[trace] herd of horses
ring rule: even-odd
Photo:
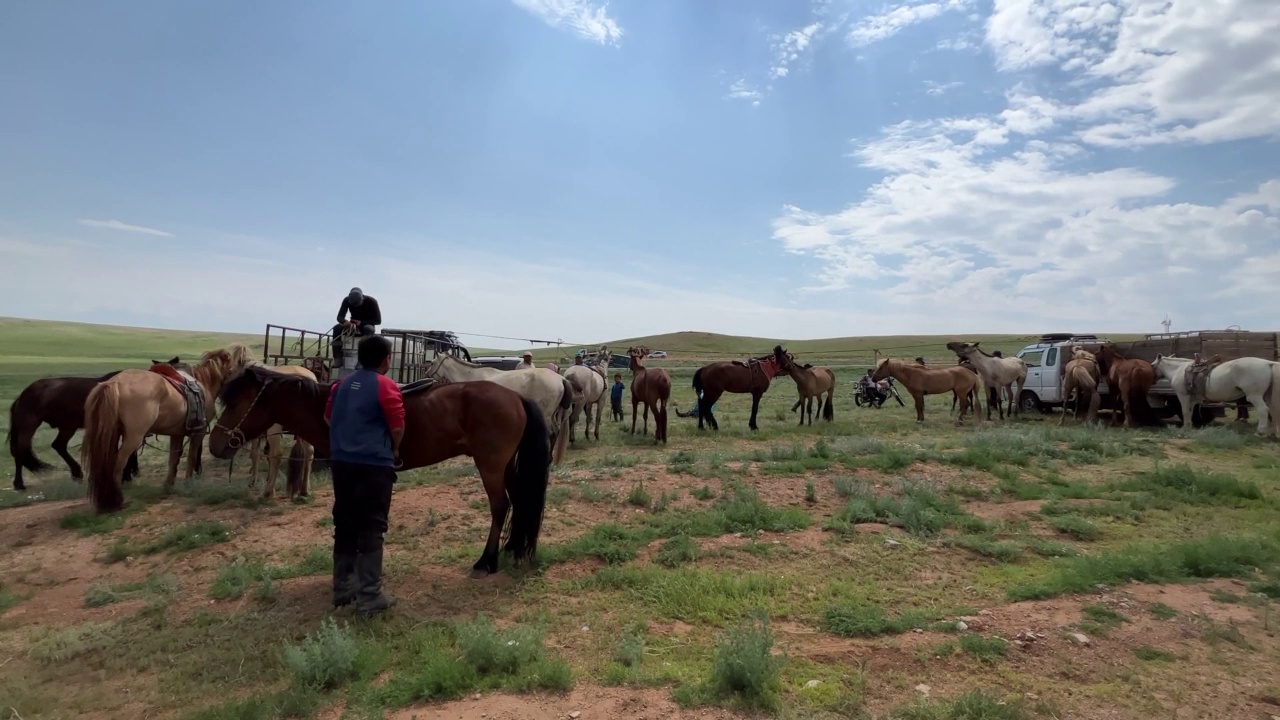
[[[280,435],[295,436],[285,483],[290,497],[309,495],[311,460],[329,453],[328,425],[323,418],[328,385],[306,366],[266,366],[241,343],[205,352],[193,366],[174,359],[94,377],[44,378],[29,385],[10,406],[9,448],[15,462],[14,489],[25,489],[23,474],[51,469],[32,450],[33,435],[43,422],[58,430],[53,446],[77,480],[87,478],[89,501],[99,513],[117,512],[126,506],[122,485],[138,475],[137,452],[149,435],[170,437],[166,490],[173,488],[182,454],[187,449],[186,478],[199,472],[205,436],[212,456],[228,460],[248,444],[253,464],[250,483],[255,485],[261,443],[267,443],[269,460],[265,496],[272,498],[281,457]],[[534,554],[544,511],[551,466],[563,462],[568,443],[576,442],[576,424],[585,412],[583,440],[599,439],[599,426],[609,388],[609,351],[603,347],[594,366],[574,365],[562,373],[545,368],[500,371],[443,354],[433,359],[422,381],[402,386],[407,420],[399,470],[424,467],[466,454],[473,459],[489,501],[492,522],[484,551],[472,570],[477,577],[497,572],[500,536],[510,514],[509,537],[504,548],[518,563]],[[1153,363],[1124,356],[1110,343],[1093,352],[1076,345],[1062,377],[1064,400],[1089,422],[1095,421],[1101,402],[1100,384],[1105,380],[1114,400],[1113,424],[1141,425],[1151,413],[1146,396],[1158,377],[1168,377],[1179,395],[1185,425],[1196,402],[1248,399],[1259,414],[1258,434],[1280,434],[1280,364],[1255,357],[1209,364],[1162,356]],[[951,393],[962,423],[970,409],[979,418],[983,396],[987,398],[986,419],[998,408],[999,416],[1016,415],[1028,368],[1022,360],[988,353],[976,343],[948,343],[958,360],[955,366],[927,366],[921,361],[877,357],[872,380],[895,379],[914,397],[918,422],[923,420],[926,395]],[[835,373],[829,368],[802,365],[778,344],[768,356],[704,364],[693,375],[699,429],[720,429],[712,408],[725,392],[751,395],[750,428],[756,431],[759,402],[776,377],[785,373],[796,382],[801,425],[812,424],[815,400],[825,421],[834,420]],[[655,415],[654,443],[666,443],[671,377],[665,369],[644,367],[647,347],[628,348],[633,435],[636,431],[638,407],[643,406],[643,434],[648,434],[648,415]],[[82,468],[68,452],[68,440],[82,427],[85,431],[81,451]]]

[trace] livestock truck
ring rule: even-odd
[[[1150,334],[1139,340],[1113,342],[1120,355],[1154,362],[1158,355],[1192,358],[1196,356],[1211,360],[1215,358],[1225,361],[1245,357],[1256,357],[1280,362],[1280,345],[1277,333],[1228,330],[1200,330],[1177,333]],[[1077,344],[1094,353],[1109,341],[1105,338],[1092,335],[1061,333],[1043,335],[1037,342],[1023,348],[1015,355],[1027,363],[1028,373],[1019,401],[1022,410],[1048,412],[1063,405],[1062,386],[1065,365],[1071,358],[1071,347]],[[1174,390],[1167,379],[1159,379],[1149,392],[1148,402],[1161,418],[1168,419],[1180,413],[1180,406]],[[1199,412],[1220,416],[1231,403],[1203,403]],[[1100,386],[1106,408],[1110,406],[1109,390],[1104,379]]]

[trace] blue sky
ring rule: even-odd
[[[1103,0],[930,0],[923,2],[711,0],[460,0],[418,3],[224,2],[213,5],[165,0],[106,5],[92,2],[7,3],[0,12],[0,263],[15,286],[2,314],[164,327],[256,331],[267,321],[325,329],[352,284],[381,299],[387,325],[587,342],[681,329],[798,338],[863,334],[1156,330],[1167,312],[1178,329],[1229,326],[1273,328],[1280,293],[1280,8],[1268,0],[1174,0],[1168,3]]]

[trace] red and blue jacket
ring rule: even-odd
[[[337,461],[391,467],[395,466],[390,430],[404,427],[405,417],[402,394],[397,384],[386,376],[371,370],[361,369],[331,386],[324,417],[330,422],[330,458]]]

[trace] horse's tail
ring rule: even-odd
[[[90,501],[98,512],[114,512],[123,508],[124,500],[120,477],[116,476],[119,448],[123,433],[122,422],[120,418],[120,398],[118,386],[110,381],[96,385],[86,398],[85,417],[85,432],[81,451],[83,464],[87,466],[87,482]]]
[[[699,368],[694,374],[692,380],[692,387],[695,391],[696,394],[700,395],[703,391],[701,375],[703,368]]]
[[[305,442],[296,436],[288,460],[286,479],[286,488],[290,497],[303,495],[305,490],[303,482],[306,462],[305,451]],[[274,484],[274,479],[269,480]]]
[[[32,447],[32,441],[41,421],[38,414],[28,407],[24,399],[28,397],[25,390],[11,405],[9,415],[9,426],[6,440],[15,465],[32,472],[41,472],[53,469],[51,465],[40,460],[35,454]]]
[[[556,427],[554,448],[552,454],[552,462],[557,465],[562,462],[568,446],[570,422],[573,413],[572,408],[574,401],[574,388],[569,379],[562,377],[562,396],[558,404],[556,413],[550,418]],[[546,426],[546,417],[540,412],[544,429]]]
[[[822,411],[822,416],[825,421],[834,421],[833,397],[834,393],[834,388],[828,392]]]
[[[535,403],[522,398],[526,421],[515,459],[515,471],[511,476],[507,491],[512,507],[509,538],[505,549],[512,552],[517,561],[526,557],[532,560],[535,556],[537,542],[543,517],[550,472],[551,452],[545,415]]]

